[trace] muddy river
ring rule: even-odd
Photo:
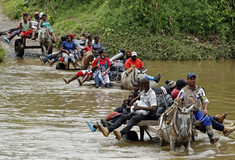
[[[216,131],[215,135],[220,138],[219,142],[215,145],[210,144],[206,134],[200,133],[195,142],[192,143],[193,153],[188,153],[181,148],[174,152],[169,152],[169,146],[160,147],[158,141],[152,141],[145,135],[145,142],[131,142],[123,140],[117,141],[112,133],[108,138],[103,137],[100,132],[91,133],[86,123],[88,121],[96,122],[103,118],[115,108],[121,105],[123,99],[127,97],[129,91],[121,90],[117,88],[105,89],[96,89],[92,86],[87,86],[79,87],[77,80],[68,85],[65,84],[61,77],[69,77],[76,73],[75,71],[60,71],[46,65],[40,64],[38,56],[39,51],[26,51],[26,57],[22,58],[16,58],[12,49],[13,44],[9,45],[5,44],[1,37],[0,43],[6,45],[2,46],[9,51],[4,63],[0,64],[0,159],[80,159],[84,160],[91,159],[151,159],[173,159],[234,159],[235,153],[235,132],[228,137],[224,137],[222,133]],[[204,87],[210,102],[209,114],[212,115],[229,112],[225,124],[235,122],[235,96],[234,91],[235,87],[235,61],[203,62],[169,62],[145,61],[145,66],[149,69],[147,73],[154,76],[159,72],[163,73],[160,85],[164,84],[165,79],[176,80],[182,78],[186,78],[186,74],[191,71],[196,72],[198,76],[197,84]],[[5,24],[10,21],[5,17],[1,15],[0,19],[5,19],[1,25],[6,27],[15,25],[16,22]],[[138,132],[138,128],[132,128]]]

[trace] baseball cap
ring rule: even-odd
[[[137,53],[136,52],[132,52],[132,56],[137,56]]]
[[[176,86],[179,87],[184,86],[188,84],[187,81],[183,79],[180,79],[176,81]]]
[[[40,12],[36,11],[35,10],[34,15],[38,15],[39,13]]]
[[[172,80],[171,79],[167,85],[171,88],[175,88],[176,86],[176,82]]]
[[[187,74],[187,78],[190,78],[194,76],[196,79],[196,74],[192,72],[191,72]]]
[[[41,12],[40,12],[39,17],[42,18],[42,15],[45,13]]]

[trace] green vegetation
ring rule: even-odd
[[[1,46],[0,44],[0,63],[3,62],[4,58],[6,54],[6,52]]]
[[[48,17],[57,36],[63,36],[69,33],[73,33],[80,37],[82,32],[88,32],[101,37],[101,41],[105,47],[109,54],[113,55],[117,53],[119,49],[123,48],[127,50],[134,50],[138,52],[141,58],[146,59],[169,60],[203,60],[226,59],[235,58],[234,34],[234,18],[235,14],[234,9],[234,2],[230,0],[179,0],[101,0],[23,0],[0,0],[3,4],[4,12],[8,14],[11,18],[19,19],[24,11],[33,14],[34,10],[42,11],[48,14]]]

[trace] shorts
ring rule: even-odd
[[[26,31],[22,31],[21,34],[25,36],[30,35],[28,36],[32,36],[32,32],[34,32],[32,30],[28,30]]]

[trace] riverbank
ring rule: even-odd
[[[176,7],[182,7],[182,3],[175,5],[171,10],[172,2],[165,3],[162,1],[157,2],[153,0],[147,3],[133,2],[127,0],[121,1],[99,1],[95,0],[91,1],[84,1],[78,2],[73,0],[69,0],[65,3],[62,1],[40,1],[34,2],[18,0],[13,0],[5,1],[1,0],[4,12],[13,19],[19,19],[24,11],[30,14],[37,10],[48,14],[48,18],[52,25],[52,27],[57,36],[63,36],[69,33],[74,33],[76,38],[80,36],[82,32],[88,32],[94,35],[100,35],[102,43],[110,56],[114,55],[122,48],[129,50],[136,51],[141,59],[154,60],[206,60],[229,59],[235,58],[234,47],[234,41],[231,35],[232,31],[230,25],[220,20],[215,25],[213,20],[207,22],[204,16],[215,16],[214,13],[207,12],[206,7],[202,7],[206,2],[195,3],[195,8],[190,7],[192,2],[185,1],[186,9]],[[200,8],[200,13],[196,13],[196,8]],[[195,22],[195,18],[199,20],[200,25]],[[191,12],[195,12],[195,17],[191,16]],[[211,17],[217,19],[221,19],[225,17]],[[181,9],[182,12],[176,12],[177,9]],[[214,7],[215,5],[210,4],[210,7]],[[146,5],[149,4],[154,3],[154,5]],[[232,12],[228,9],[228,13]],[[210,23],[211,27],[208,26]],[[187,24],[182,23],[187,22]]]
[[[0,44],[0,63],[3,62],[5,55],[6,57],[6,52],[2,47]]]

